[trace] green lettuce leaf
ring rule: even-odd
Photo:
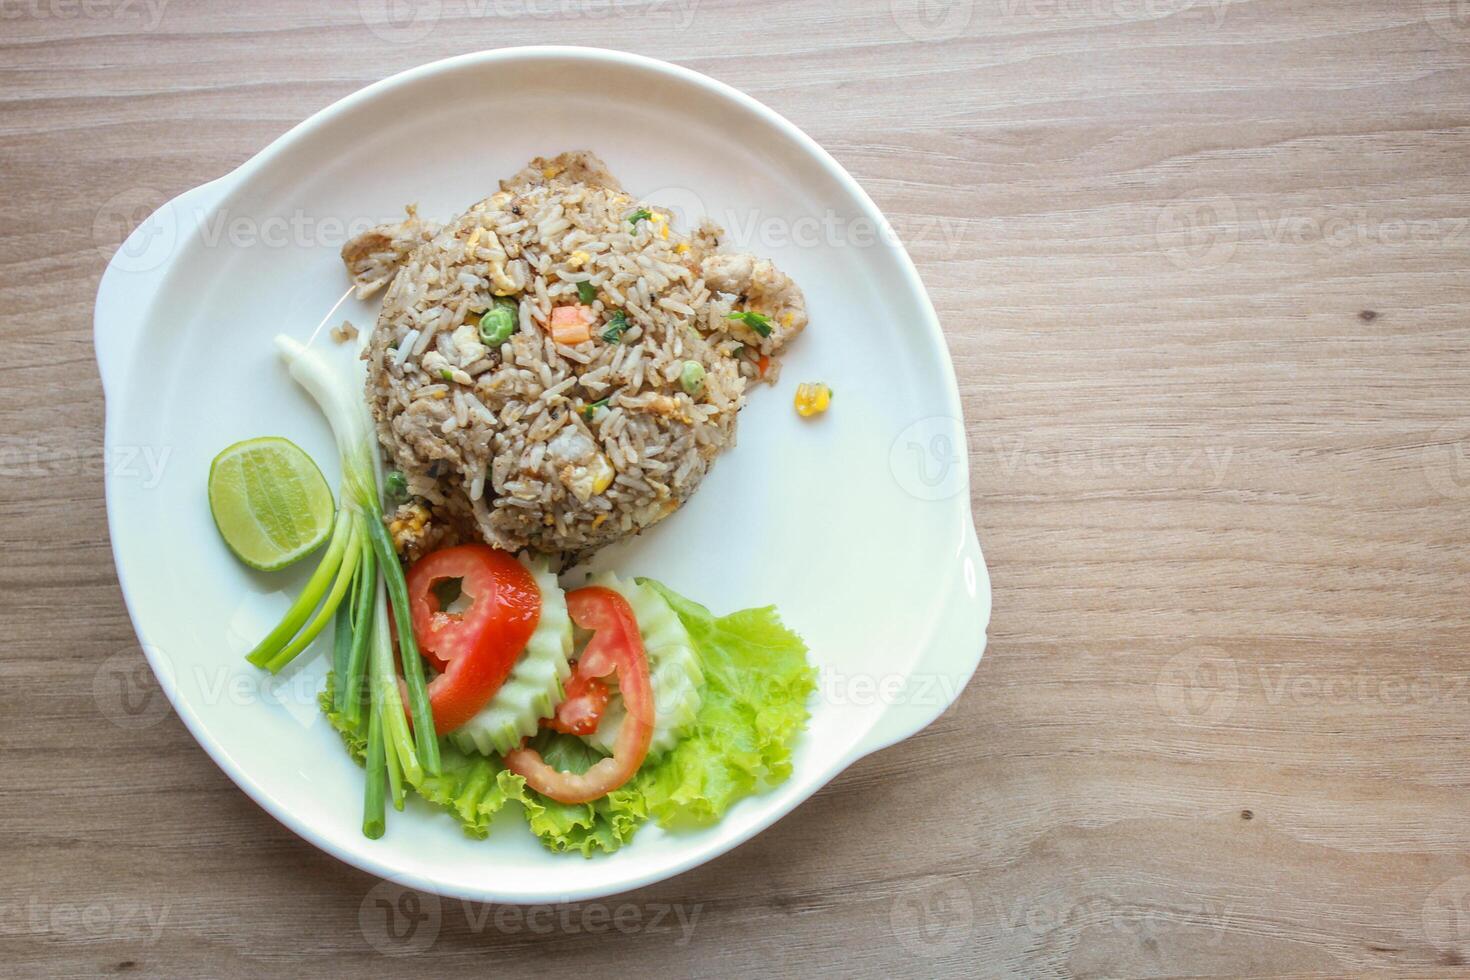
[[[693,731],[660,761],[642,770],[631,784],[641,791],[649,814],[665,827],[709,824],[719,819],[736,800],[782,781],[790,774],[792,745],[809,717],[807,702],[816,685],[816,673],[806,660],[806,648],[799,636],[784,627],[773,607],[745,610],[718,619],[709,610],[653,580],[646,580],[668,601],[686,627],[700,655],[706,683],[703,702]]]
[[[523,778],[502,768],[498,760],[463,751],[441,739],[441,774],[424,778],[413,788],[427,801],[452,813],[471,837],[485,838],[492,822],[511,802],[519,805],[532,832],[552,851],[592,854],[618,850],[650,817],[666,828],[694,827],[716,822],[736,800],[776,784],[790,775],[792,746],[809,717],[807,702],[815,688],[816,674],[807,661],[805,643],[782,624],[774,608],[749,609],[722,618],[655,581],[647,580],[670,604],[690,634],[700,658],[706,684],[702,706],[689,735],[655,763],[647,764],[627,785],[590,804],[561,804],[527,788]],[[563,771],[583,772],[603,756],[577,737],[543,730],[532,742],[549,764]],[[330,676],[319,703],[355,760],[363,762],[367,734],[336,713],[331,700],[333,680]]]
[[[350,756],[360,765],[364,764],[366,754],[367,734],[365,722],[355,726],[350,723],[343,714],[336,710],[335,701],[335,691],[336,677],[334,672],[328,672],[325,688],[318,696],[318,704],[332,726],[341,736]]]
[[[413,787],[424,799],[451,812],[460,822],[467,835],[482,839],[488,834],[491,821],[511,802],[522,802],[526,792],[523,779],[503,769],[497,762],[476,753],[464,753],[445,740],[441,739],[441,772],[435,776],[424,775]]]
[[[609,852],[616,850],[629,840],[648,816],[641,793],[627,785],[603,798],[586,804],[563,804],[528,789],[524,790],[524,802],[528,824],[546,846],[555,851],[578,851],[587,857],[598,850]],[[579,738],[544,729],[529,743],[541,752],[544,761],[561,771],[583,773],[604,756]]]

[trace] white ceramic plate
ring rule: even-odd
[[[206,751],[243,790],[299,835],[351,864],[415,887],[473,900],[536,902],[589,899],[663,880],[723,853],[778,820],[858,758],[917,732],[955,699],[981,659],[990,604],[988,579],[971,523],[961,405],[939,325],[912,264],[870,199],[830,156],[788,121],[739,92],[687,69],[621,53],[577,48],[521,48],[479,53],[430,64],[367,87],[305,121],[232,173],[173,199],[140,225],[107,268],[96,303],[95,342],[107,399],[108,507],[117,570],[138,635],[173,706]],[[308,337],[348,285],[336,253],[352,228],[391,218],[409,201],[426,216],[446,219],[487,194],[534,155],[593,148],[632,192],[726,225],[735,245],[770,257],[805,288],[813,322],[786,359],[779,387],[754,389],[741,419],[739,445],[720,460],[693,501],[645,536],[600,554],[595,565],[659,578],[721,613],[772,602],[808,643],[823,678],[790,780],[766,794],[744,800],[713,828],[675,835],[647,825],[622,852],[590,860],[545,852],[514,814],[504,815],[486,842],[466,838],[452,819],[415,802],[377,842],[360,835],[361,775],[313,704],[325,659],[268,682],[241,657],[278,617],[308,570],[261,576],[235,562],[215,534],[203,489],[210,459],[228,443],[255,435],[284,434],[311,452],[335,487],[336,455],[327,425],[278,364],[269,339],[279,330]],[[796,382],[822,379],[836,390],[832,411],[815,421],[799,420],[790,404]],[[337,313],[369,327],[375,310],[352,300]]]

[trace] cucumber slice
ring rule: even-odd
[[[649,664],[655,707],[655,725],[648,758],[656,757],[674,747],[692,727],[701,706],[704,678],[697,654],[687,631],[667,601],[649,586],[619,579],[610,572],[594,580],[593,584],[611,588],[627,600],[637,619]],[[611,754],[627,712],[620,697],[615,693],[609,702],[597,731],[585,737],[587,742],[604,753]]]
[[[573,645],[573,631],[563,592],[554,574],[540,561],[529,562],[522,558],[522,562],[532,574],[541,592],[542,606],[539,622],[526,647],[505,682],[488,705],[466,724],[447,736],[462,751],[491,755],[509,752],[524,738],[537,732],[540,719],[550,716],[563,697],[563,683],[570,674],[569,659]]]

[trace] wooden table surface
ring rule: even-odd
[[[0,578],[4,783],[0,795],[0,953],[8,975],[642,975],[1082,975],[1463,973],[1470,958],[1470,526],[1470,15],[1452,0],[866,0],[403,0],[414,21],[385,21],[386,1],[0,0],[0,326],[12,357],[0,371],[0,505],[8,547]],[[943,320],[966,406],[975,520],[993,578],[995,609],[985,661],[956,706],[919,736],[861,762],[769,832],[703,869],[610,901],[525,913],[404,894],[303,844],[234,788],[170,713],[114,725],[118,685],[156,696],[116,586],[103,503],[102,398],[90,344],[94,290],[112,248],[150,206],[229,170],[314,110],[390,72],[480,47],[547,42],[602,44],[677,61],[744,89],[798,123],[853,172],[904,235]],[[385,932],[381,900],[409,916],[409,928]]]

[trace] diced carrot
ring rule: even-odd
[[[770,359],[769,355],[762,354],[757,360],[757,365],[759,376],[764,378],[770,366]]]
[[[573,345],[590,340],[591,336],[590,328],[594,318],[591,307],[579,304],[553,307],[550,325],[553,339],[560,344]]]

